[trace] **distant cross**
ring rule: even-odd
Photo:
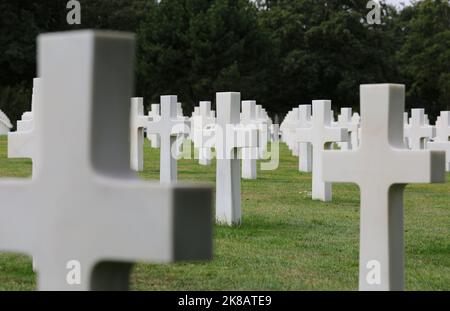
[[[217,163],[216,170],[216,219],[219,224],[233,225],[237,225],[241,223],[241,196],[240,181],[241,177],[240,170],[240,160],[238,154],[238,149],[256,147],[258,146],[257,131],[249,131],[244,127],[240,125],[240,105],[241,107],[240,93],[217,93],[216,97],[217,115],[216,140],[215,138]]]
[[[258,148],[252,147],[254,148],[242,148],[242,178],[246,179],[255,180],[257,179],[257,168]],[[241,124],[245,125],[245,126],[254,128],[255,130],[259,130],[258,129],[259,122],[256,116],[256,101],[242,101],[242,105]]]
[[[198,120],[198,118],[197,118],[200,114],[200,107],[194,107],[194,111],[192,113],[190,120],[190,126],[191,130],[189,134],[189,138],[194,141],[194,137],[196,129],[196,123]],[[194,143],[195,145],[195,140]]]
[[[151,105],[151,109],[148,114],[148,115],[151,121],[158,120],[159,120],[160,116],[160,104],[153,104]],[[146,138],[150,141],[152,149],[153,148],[160,148],[160,143],[159,136],[155,134],[148,134]]]
[[[258,137],[259,149],[259,159],[263,159],[267,150],[267,146],[269,131],[269,127],[268,123],[267,116],[264,115],[264,110],[261,105],[256,105],[256,118],[258,119],[259,123]]]
[[[404,141],[405,147],[410,148],[409,142],[408,139],[407,134],[409,127],[409,116],[408,112],[404,112],[403,114],[404,132]]]
[[[450,139],[450,111],[442,111],[438,120],[436,123],[436,134],[434,140],[435,141],[444,142],[448,142]]]
[[[446,155],[446,171],[450,173],[450,111],[443,111],[440,116],[436,124],[436,135],[433,142],[428,143],[428,150],[445,151]]]
[[[181,134],[189,134],[189,123],[186,119],[178,117],[177,114],[178,109],[177,106],[177,96],[161,96],[161,115],[159,119],[148,122],[147,127],[147,134],[157,134],[159,137],[161,145],[160,150],[160,179],[161,183],[169,184],[177,181],[177,150],[178,146],[176,142],[180,135]]]
[[[182,105],[182,103],[178,102],[177,105],[177,120],[180,121],[185,121],[185,129],[178,134],[176,139],[175,146],[175,155],[176,159],[178,159],[182,156],[183,152],[183,148],[185,139],[189,136],[190,132],[189,123],[188,118],[184,116]]]
[[[431,126],[426,124],[425,119],[424,109],[412,109],[412,115],[410,123],[406,131],[406,137],[408,138],[408,142],[411,150],[421,150],[425,149],[427,140],[431,139],[434,135],[434,128]]]
[[[299,116],[299,108],[293,108],[291,112],[289,112],[285,119],[283,126],[283,132],[284,140],[288,146],[294,156],[299,156],[299,142],[295,138],[296,129],[301,127]]]
[[[202,142],[205,135],[205,131],[211,126],[215,124],[214,118],[212,118],[211,109],[211,102],[207,101],[201,101],[199,108],[199,115],[197,118],[197,128],[200,139],[195,142]],[[207,146],[201,144],[196,146],[200,147],[199,148],[199,165],[211,165],[212,154],[211,149]]]
[[[353,122],[352,115],[352,108],[341,108],[341,112],[339,116],[338,117],[337,125],[342,128],[346,128],[348,132],[349,137],[347,141],[338,143],[339,146],[341,150],[351,150],[354,148],[351,142],[355,140],[355,136],[357,136],[359,127],[357,123]],[[356,145],[355,148],[357,147]]]
[[[332,126],[331,121],[331,101],[325,100],[317,100],[312,103],[313,112],[312,121],[312,126],[309,128],[301,128],[297,129],[297,141],[311,143],[313,147],[313,161],[312,184],[312,199],[316,200],[329,201],[332,199],[332,187],[331,183],[325,182],[322,176],[323,172],[322,159],[325,150],[331,149],[332,143],[345,141],[347,138],[347,129]]]
[[[361,128],[360,127],[360,116],[356,111],[353,115],[351,120],[352,124],[356,129],[356,130],[352,132],[350,138],[351,142],[352,150],[354,150],[359,147],[359,141]]]
[[[143,171],[143,166],[144,160],[143,156],[144,152],[144,130],[149,120],[148,116],[144,115],[144,111],[143,98],[139,97],[131,98],[130,128],[130,151],[131,169],[138,172]]]
[[[361,138],[359,150],[351,151],[333,151],[325,152],[323,156],[323,179],[330,182],[345,182],[358,184],[361,192],[360,251],[359,290],[403,290],[404,286],[403,237],[403,192],[407,183],[421,183],[444,182],[444,154],[439,152],[421,151],[411,151],[404,148],[403,135],[404,85],[381,84],[379,85],[362,85],[360,93],[361,99]]]
[[[129,117],[133,77],[134,37],[128,34],[111,32],[78,31],[43,35],[38,38],[38,70],[43,82],[40,104],[35,122],[38,169],[31,180],[0,180],[0,250],[28,254],[36,258],[39,290],[123,290],[128,288],[131,263],[138,261],[163,263],[178,260],[198,260],[211,258],[212,239],[210,189],[166,186],[141,181],[130,171],[129,130]],[[73,262],[79,263],[80,283],[68,282],[68,269]]]
[[[311,143],[305,142],[299,144],[299,172],[312,172],[312,147]],[[311,105],[300,105],[298,109],[299,109],[299,119],[298,128],[307,128],[311,127],[311,116],[312,118],[311,109]]]
[[[36,114],[41,105],[39,102],[41,97],[41,79],[36,77],[33,81],[33,86],[32,99],[31,112],[25,112],[22,116],[22,120],[17,122],[17,128],[16,132],[8,132],[8,158],[31,158],[34,172],[37,170],[37,164],[36,139],[37,139],[34,128]]]

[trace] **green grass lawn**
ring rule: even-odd
[[[243,225],[238,228],[215,227],[214,240],[214,260],[206,263],[182,263],[166,265],[137,264],[132,275],[132,289],[137,290],[358,290],[359,206],[359,193],[356,185],[334,184],[333,203],[324,203],[310,200],[311,175],[297,172],[298,160],[289,153],[286,146],[282,145],[279,170],[259,172],[259,178],[255,181],[242,181]],[[450,290],[450,182],[444,184],[407,186],[405,197],[406,290]],[[0,290],[35,290],[35,275],[32,271],[30,258],[14,254],[0,254]],[[5,138],[0,138],[0,177],[25,177],[31,175],[31,161],[18,159],[10,160],[6,158],[7,142]],[[179,180],[207,182],[214,186],[215,176],[215,166],[201,167],[195,161],[181,160],[178,165]],[[157,180],[159,175],[159,150],[150,149],[146,141],[144,178]]]

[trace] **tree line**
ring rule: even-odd
[[[66,1],[44,0],[0,0],[0,108],[15,122],[30,107],[32,80],[36,73],[36,36],[40,33],[84,28],[109,29],[135,32],[137,37],[136,96],[143,96],[147,105],[158,102],[160,94],[177,94],[188,114],[200,100],[214,100],[215,93],[221,91],[241,91],[243,99],[254,99],[264,106],[272,116],[281,116],[297,105],[309,103],[314,99],[332,99],[335,112],[341,107],[359,108],[359,85],[367,83],[401,83],[407,86],[407,108],[421,107],[426,109],[433,120],[441,110],[450,110],[450,0],[423,0],[399,10],[381,1],[381,24],[368,24],[366,18],[368,13],[367,0],[268,0],[263,4],[246,0],[163,0],[159,3],[154,0],[80,0],[82,19],[81,26],[68,25],[66,21]]]

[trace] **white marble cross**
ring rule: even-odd
[[[446,152],[446,171],[450,173],[450,111],[443,111],[438,119],[436,123],[436,135],[433,142],[429,142],[427,146],[428,150],[441,150]]]
[[[257,166],[258,152],[258,148],[242,148],[242,178],[252,180],[257,180]],[[244,126],[255,128],[253,129],[258,130],[259,122],[256,116],[256,101],[242,101],[242,105],[241,124],[246,125]]]
[[[130,161],[131,169],[135,171],[143,171],[144,157],[144,131],[149,121],[149,116],[144,115],[144,111],[143,98],[139,97],[131,98],[130,128]]]
[[[296,140],[299,142],[307,142],[312,144],[313,148],[313,161],[312,184],[312,199],[316,200],[329,201],[332,199],[332,187],[331,183],[325,182],[322,177],[323,168],[322,167],[322,158],[325,150],[330,149],[333,142],[341,142],[347,140],[347,129],[332,126],[331,122],[331,101],[327,100],[317,100],[312,103],[313,114],[312,119],[312,126],[309,128],[299,128],[296,132]]]
[[[177,160],[178,148],[177,139],[179,139],[181,134],[186,135],[189,133],[189,120],[177,116],[178,110],[178,105],[177,96],[161,96],[161,115],[159,119],[154,119],[148,122],[147,127],[147,134],[157,134],[159,137],[161,145],[160,150],[160,179],[161,183],[172,183],[177,181]]]
[[[41,97],[41,79],[36,77],[33,81],[33,86],[31,110],[30,112],[25,112],[22,116],[22,120],[17,122],[17,131],[8,133],[8,158],[29,158],[32,160],[33,172],[37,170],[38,158],[37,160],[36,143],[37,138],[34,129],[35,117],[42,104],[40,103]]]
[[[189,129],[190,122],[187,117],[184,117],[182,103],[178,102],[177,105],[177,120],[180,121],[185,121],[185,129],[179,133],[178,133],[175,144],[175,156],[178,160],[181,156],[182,158],[184,142],[189,136],[190,134],[190,127]]]
[[[434,139],[434,141],[444,142],[448,142],[450,139],[450,111],[442,111],[436,123],[436,131]]]
[[[257,118],[259,122],[258,139],[259,148],[258,154],[259,152],[259,158],[262,159],[264,158],[267,151],[267,145],[269,137],[269,127],[267,117],[264,113],[264,110],[261,105],[256,105],[256,118]]]
[[[257,130],[250,130],[240,125],[240,105],[241,107],[240,93],[227,92],[229,93],[217,93],[216,98],[217,120],[215,144],[216,144],[216,157],[217,161],[216,172],[216,219],[219,224],[234,225],[239,225],[241,222],[241,194],[240,186],[241,178],[240,165],[241,165],[238,153],[238,149],[247,148],[258,147]]]
[[[338,145],[339,146],[341,150],[350,150],[354,149],[352,143],[356,138],[358,134],[359,126],[358,124],[354,122],[352,115],[352,108],[341,108],[341,112],[338,118],[337,124],[339,127],[346,128],[348,132],[349,138],[346,142],[339,142]],[[355,148],[357,147],[356,145]]]
[[[302,172],[308,172],[306,173],[312,172],[312,147],[311,143],[307,142],[300,142],[299,145],[299,171]],[[312,116],[311,105],[300,105],[298,109],[299,109],[299,117],[298,128],[308,128],[312,126],[311,121]],[[294,142],[298,144],[297,140]]]
[[[195,260],[210,259],[212,250],[211,197],[210,189],[199,187],[164,186],[139,180],[130,170],[129,125],[130,100],[133,80],[134,35],[111,32],[77,31],[42,35],[38,38],[38,71],[42,80],[40,105],[35,121],[37,158],[39,162],[38,169],[30,180],[0,179],[0,250],[28,254],[37,260],[38,288],[42,290],[122,290],[128,288],[130,270],[133,262],[139,261],[161,263],[183,260]]]
[[[411,150],[421,150],[425,149],[427,141],[433,137],[434,137],[434,128],[431,126],[426,124],[425,120],[425,116],[424,109],[412,109],[412,115],[410,123],[406,129],[405,135],[408,139],[409,146]]]
[[[360,118],[361,120],[359,113],[355,112],[353,115],[351,120],[352,126],[356,128],[356,131],[353,131],[350,136],[352,149],[353,150],[357,149],[359,146],[359,141],[361,129],[360,126]]]
[[[151,105],[151,109],[148,114],[148,115],[151,119],[152,120],[159,120],[160,116],[160,104],[153,104]],[[150,142],[152,148],[160,148],[160,140],[158,135],[154,134],[149,134],[148,133],[147,138]]]
[[[284,141],[292,152],[293,155],[298,157],[300,153],[299,148],[299,143],[296,139],[295,133],[297,128],[302,127],[300,123],[299,116],[299,108],[297,107],[291,110],[287,115],[283,123],[283,139]]]
[[[196,125],[197,128],[195,130],[198,135],[194,134],[194,138],[196,136],[200,139],[196,139],[194,143],[198,147],[199,155],[199,165],[210,165],[212,158],[212,153],[211,148],[203,144],[202,143],[205,135],[205,131],[209,130],[211,126],[214,126],[215,122],[215,118],[212,117],[211,102],[207,101],[203,101],[199,103],[199,115],[197,116]]]
[[[360,290],[403,290],[404,286],[403,235],[403,191],[407,183],[421,183],[444,182],[444,157],[443,153],[425,151],[411,151],[404,148],[403,135],[404,85],[381,84],[379,85],[362,85],[360,93],[361,99],[361,139],[359,149],[354,151],[333,151],[325,152],[323,156],[323,179],[329,182],[345,182],[358,184],[361,193],[360,250],[359,286]]]

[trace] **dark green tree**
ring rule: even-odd
[[[417,107],[426,108],[428,114],[434,119],[441,110],[450,110],[450,2],[446,0],[424,0],[404,9],[397,22],[398,35],[402,40],[401,48],[396,55],[399,69],[407,85],[407,108]]]

